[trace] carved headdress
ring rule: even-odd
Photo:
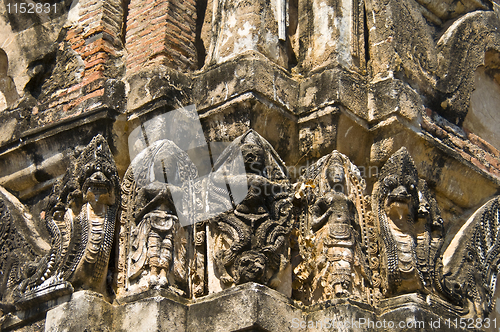
[[[240,166],[236,163],[238,157],[241,156],[241,148],[244,146],[254,146],[256,150],[262,154],[264,158],[262,171],[261,175],[273,181],[286,180],[287,178],[286,167],[283,162],[269,142],[252,129],[250,129],[244,134],[233,141],[223,152],[217,159],[214,165],[214,169],[218,170],[223,167],[230,172],[232,168]],[[232,174],[238,174],[234,171],[229,173]],[[257,169],[253,169],[252,171],[257,171]]]
[[[303,179],[314,181],[316,195],[321,196],[330,191],[340,191],[352,199],[355,196],[362,194],[362,192],[365,188],[365,182],[358,168],[343,154],[335,150],[332,153],[319,159],[315,164],[308,168],[303,176]],[[343,171],[343,178],[336,182],[332,182],[333,177],[338,176],[335,172],[335,167],[340,167]]]

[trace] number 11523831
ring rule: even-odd
[[[47,14],[52,12],[55,13],[57,12],[56,4],[42,3],[24,3],[14,3],[13,4],[9,3],[6,6],[9,14],[24,14],[26,13],[31,14],[40,14],[44,13]]]

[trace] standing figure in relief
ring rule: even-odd
[[[149,282],[150,286],[158,286],[163,287],[168,285],[167,275],[173,262],[173,238],[178,228],[178,219],[175,212],[176,211],[171,197],[169,197],[169,190],[173,190],[173,186],[169,187],[164,184],[160,185],[156,184],[158,186],[150,186],[140,190],[136,202],[150,202],[141,210],[139,220],[141,220],[132,232],[132,250],[136,250],[131,258],[132,265],[130,277],[133,279],[141,273],[146,261],[150,268]]]
[[[191,236],[190,226],[182,228],[178,219],[187,217],[188,212],[189,182],[197,176],[197,171],[186,153],[178,148],[174,143],[168,140],[160,140],[150,145],[135,157],[125,175],[122,189],[123,201],[122,228],[120,236],[120,243],[122,254],[120,258],[120,270],[119,283],[128,291],[135,292],[153,288],[167,288],[184,296],[188,291],[187,243]]]
[[[365,299],[364,289],[370,282],[371,275],[366,256],[363,251],[361,237],[362,233],[358,210],[363,211],[363,202],[361,194],[364,184],[359,172],[346,157],[336,151],[321,159],[308,169],[303,181],[308,187],[302,197],[308,204],[305,213],[301,219],[301,230],[299,236],[299,243],[302,260],[295,269],[296,276],[294,285],[302,300],[306,303],[312,303],[334,299],[350,297],[358,299]]]

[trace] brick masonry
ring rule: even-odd
[[[496,148],[473,133],[469,132],[468,130],[459,128],[446,120],[430,109],[427,109],[422,119],[421,128],[450,148],[454,150],[466,161],[474,165],[481,170],[494,177],[500,180],[500,152]]]
[[[133,74],[142,68],[157,65],[164,65],[177,70],[196,70],[197,56],[195,44],[196,30],[196,4],[194,0],[173,1],[169,0],[152,1],[130,0],[126,31],[127,59],[127,75]]]

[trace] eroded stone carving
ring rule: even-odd
[[[358,168],[344,155],[335,151],[314,163],[296,184],[293,198],[284,164],[268,142],[251,129],[231,143],[221,154],[214,166],[215,171],[202,179],[186,153],[170,140],[158,140],[138,154],[125,174],[120,201],[116,168],[105,140],[100,134],[73,160],[63,179],[54,186],[45,211],[45,222],[53,240],[51,247],[38,240],[30,216],[19,201],[2,189],[0,197],[2,249],[0,258],[2,299],[0,310],[4,313],[53,299],[78,289],[88,289],[104,293],[109,262],[118,204],[122,203],[118,259],[119,296],[164,288],[191,299],[248,282],[257,282],[273,288],[307,305],[339,299],[365,303],[377,308],[383,296],[388,307],[394,299],[410,295],[442,306],[462,317],[485,318],[493,308],[493,298],[499,266],[500,197],[494,198],[478,210],[465,224],[441,256],[444,239],[443,221],[438,204],[426,182],[419,178],[415,165],[406,148],[402,148],[392,155],[382,168],[373,190],[371,212],[364,194],[365,183]]]
[[[417,239],[415,228],[416,219],[419,206],[418,188],[418,174],[412,159],[404,147],[391,156],[381,170],[379,180],[374,187],[373,202],[373,208],[379,229],[379,242],[381,257],[381,262],[382,290],[385,296],[389,296],[407,292],[413,292],[423,289],[423,276],[418,268],[416,255]]]
[[[11,76],[8,76],[8,60],[7,55],[4,50],[0,48],[0,92],[5,99],[6,103],[5,107],[12,107],[19,98],[15,83]]]
[[[500,195],[489,201],[474,213],[462,227],[443,254],[443,260],[438,265],[437,270],[442,289],[448,300],[467,309],[470,316],[482,318],[487,317],[493,308],[495,302],[493,298],[495,291],[500,265]]]
[[[265,284],[277,289],[287,284],[291,276],[289,256],[289,235],[292,229],[291,202],[289,191],[289,183],[283,163],[270,144],[254,131],[251,130],[238,138],[224,151],[215,164],[215,171],[210,177],[207,187],[209,198],[208,204],[213,209],[228,211],[214,217],[210,222],[212,259],[215,266],[215,277],[223,288],[251,281]],[[248,194],[238,203],[226,199],[232,196],[227,189],[236,189],[248,187]],[[241,152],[246,172],[234,171],[234,161]],[[231,183],[230,188],[226,184]],[[218,205],[224,206],[220,209]]]
[[[15,300],[15,288],[24,280],[32,276],[35,271],[36,265],[41,258],[50,250],[50,245],[43,239],[35,226],[34,221],[31,215],[23,205],[12,195],[0,186],[0,312],[6,313],[15,310],[14,302]]]
[[[74,289],[87,289],[99,292],[104,294],[109,261],[115,232],[115,220],[120,200],[118,176],[113,158],[105,139],[98,134],[83,150],[77,159],[73,159],[67,172],[62,180],[53,188],[45,214],[45,221],[52,240],[51,250],[41,261],[34,274],[19,285],[17,305],[24,306],[35,300],[42,301],[70,292]]]
[[[421,273],[424,288],[430,293],[435,292],[438,288],[435,270],[436,264],[440,256],[440,252],[444,242],[444,234],[443,221],[439,207],[436,200],[430,191],[425,180],[419,179],[417,190],[418,190],[419,204],[415,226],[415,231],[417,243],[415,249],[418,269]]]
[[[294,270],[296,274],[294,285],[297,295],[304,303],[312,303],[334,299],[351,297],[360,300],[368,301],[365,287],[371,284],[371,273],[361,237],[365,235],[364,223],[363,219],[365,214],[364,200],[362,195],[365,185],[359,171],[345,156],[335,151],[320,160],[308,169],[296,191],[296,196],[300,197],[304,212],[301,216],[300,229],[298,238],[301,261]]]
[[[319,67],[336,66],[340,65],[346,68],[364,68],[364,44],[363,30],[364,2],[356,0],[326,1],[313,0],[306,2],[299,2],[299,12],[308,11],[308,14],[300,18],[299,27],[300,42],[299,62],[304,69],[309,70],[313,70]]]
[[[197,175],[196,167],[190,160],[186,152],[182,151],[172,142],[168,140],[158,140],[135,157],[127,171],[122,185],[123,209],[121,220],[120,243],[120,269],[119,283],[125,290],[134,292],[146,290],[152,288],[168,288],[182,295],[188,294],[188,263],[187,251],[192,241],[191,227],[181,228],[178,218],[190,218],[188,205],[192,203],[189,198],[196,196],[193,190],[192,181]]]
[[[239,55],[246,54],[260,54],[272,61],[284,67],[288,67],[288,53],[286,41],[286,25],[287,19],[286,9],[288,0],[254,1],[243,0],[245,1],[213,1],[213,5],[212,40],[207,56],[207,64],[212,65],[224,62]]]

